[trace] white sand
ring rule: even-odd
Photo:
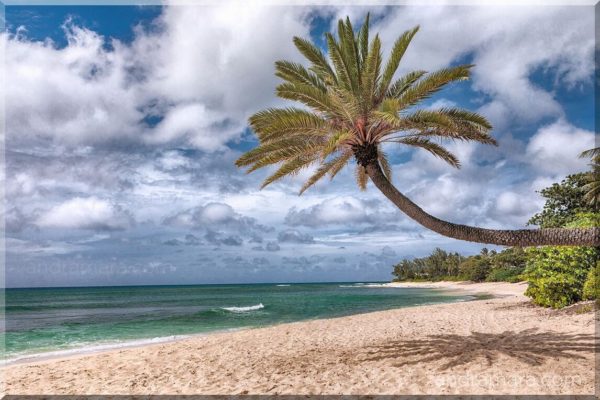
[[[402,284],[402,286],[426,286],[491,293],[503,296],[495,299],[398,309],[339,318],[285,324],[273,327],[210,335],[173,342],[5,367],[2,371],[8,394],[363,394],[592,394],[594,389],[594,316],[593,312],[555,311],[532,306],[522,294],[526,286],[522,284],[493,283],[471,284],[453,282],[428,284]]]
[[[527,283],[523,282],[512,284],[508,284],[505,282],[495,282],[477,283],[465,281],[454,282],[452,281],[443,281],[439,282],[393,282],[384,285],[391,287],[408,288],[414,287],[427,288],[435,288],[449,290],[457,290],[465,292],[478,293],[489,293],[498,296],[520,296],[524,299],[527,299],[523,294],[527,287]]]

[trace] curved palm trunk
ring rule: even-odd
[[[532,229],[510,230],[499,230],[487,229],[451,223],[437,218],[427,213],[408,198],[398,191],[384,175],[377,162],[369,162],[366,167],[367,173],[377,188],[405,214],[423,226],[440,234],[452,238],[474,242],[507,246],[522,246],[520,247],[547,245],[577,245],[600,246],[600,228],[572,228]]]

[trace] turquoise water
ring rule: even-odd
[[[426,304],[470,300],[473,296],[450,293],[434,289],[388,288],[373,284],[341,283],[301,284],[279,285],[275,284],[115,287],[21,289],[6,289],[5,332],[5,357],[8,362],[27,355],[60,350],[84,348],[92,346],[113,346],[134,341],[159,340],[170,337],[234,329],[265,326],[287,322],[341,316],[388,309]]]

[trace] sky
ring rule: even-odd
[[[248,175],[234,167],[234,160],[257,143],[247,124],[248,117],[261,109],[294,105],[275,96],[274,61],[282,59],[304,62],[291,41],[294,36],[308,37],[323,47],[323,32],[335,30],[337,18],[349,16],[357,29],[368,11],[373,16],[372,32],[380,34],[385,55],[402,32],[420,24],[420,29],[403,59],[398,74],[418,69],[430,71],[462,63],[475,63],[471,80],[451,85],[423,104],[427,108],[458,106],[481,113],[491,121],[498,147],[466,143],[446,143],[461,159],[462,169],[453,169],[424,151],[389,146],[395,185],[429,213],[454,222],[494,228],[521,228],[544,204],[537,191],[588,167],[577,154],[594,146],[593,62],[594,50],[594,11],[591,6],[397,6],[391,7],[299,6],[263,6],[226,3],[214,6],[6,6],[6,29],[0,36],[5,51],[6,151],[6,285],[10,287],[390,280],[392,267],[403,258],[427,256],[435,247],[472,255],[484,246],[447,238],[426,230],[402,214],[371,185],[363,193],[355,186],[352,168],[343,171],[332,181],[325,180],[298,197],[298,191],[311,169],[259,191],[269,169]]]

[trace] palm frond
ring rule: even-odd
[[[399,136],[399,138],[420,137],[424,138],[427,137],[431,138],[436,137],[441,139],[445,139],[465,141],[475,141],[484,144],[497,145],[497,142],[489,134],[469,129],[460,130],[460,128],[448,129],[442,129],[444,128],[436,129],[429,129],[421,130],[414,134],[408,134]],[[396,138],[387,138],[383,141],[390,141]]]
[[[452,119],[443,113],[435,110],[418,110],[400,119],[408,126],[418,128],[450,128],[454,127]]]
[[[381,43],[378,35],[376,35],[371,44],[367,59],[366,58],[364,69],[364,75],[361,80],[362,84],[362,102],[366,111],[373,106],[375,98],[375,90],[379,84],[381,64]]]
[[[289,160],[282,164],[278,170],[263,181],[261,188],[262,189],[274,182],[283,178],[290,175],[293,175],[299,172],[301,169],[306,167],[315,161],[315,157],[298,156]]]
[[[427,139],[419,138],[405,138],[394,141],[403,144],[423,148],[435,156],[445,161],[453,167],[460,168],[460,162],[456,156],[442,146]]]
[[[417,131],[417,135],[422,136],[440,136],[438,137],[460,140],[471,140],[486,144],[496,145],[496,140],[489,135],[489,131],[491,124],[482,116],[476,113],[461,109],[455,108],[444,108],[437,110],[418,110],[406,116],[402,117],[396,126]]]
[[[582,187],[585,192],[583,199],[592,207],[600,207],[600,180],[596,178],[596,179],[591,181],[587,184]]]
[[[340,47],[345,64],[350,73],[352,91],[356,91],[360,84],[360,62],[357,44],[356,42],[352,25],[348,17],[347,16],[345,25],[342,19],[340,19],[338,25],[338,30],[340,41]]]
[[[351,159],[353,155],[352,151],[346,150],[340,156],[336,158],[336,160],[332,165],[328,172],[329,174],[330,179],[333,179],[337,174],[348,162]]]
[[[408,46],[419,29],[419,26],[416,27],[403,33],[395,42],[391,52],[390,56],[383,73],[379,90],[381,96],[385,95],[388,91],[390,84],[402,58],[405,53]]]
[[[356,167],[355,171],[355,175],[356,181],[358,186],[361,191],[365,191],[367,189],[368,177],[367,173],[366,172],[365,167],[362,166],[357,164]]]
[[[320,90],[310,85],[300,84],[283,83],[277,86],[276,92],[278,96],[285,99],[298,101],[314,109],[324,113],[330,113],[334,112],[329,98],[326,93],[321,92]]]
[[[347,156],[343,154],[329,161],[322,164],[317,170],[304,184],[301,189],[299,193],[300,195],[310,187],[316,183],[332,169],[338,163],[340,158],[344,158]]]
[[[294,147],[283,148],[272,152],[255,161],[246,172],[250,173],[262,168],[282,162],[285,162],[292,158],[297,156],[314,157],[314,153],[319,151],[305,147],[298,146]]]
[[[321,149],[324,143],[323,140],[316,140],[312,138],[296,137],[284,138],[278,141],[258,146],[242,155],[236,162],[237,167],[248,166],[253,165],[248,172],[251,172],[261,167],[283,161],[290,156],[296,156],[304,154],[310,154]]]
[[[293,84],[304,84],[311,85],[323,92],[327,90],[325,85],[317,75],[305,69],[301,64],[282,60],[275,62],[276,71],[275,75]]]
[[[590,149],[581,153],[580,157],[592,157],[591,169],[592,170],[586,173],[586,180],[589,182],[582,187],[585,192],[583,199],[591,206],[598,210],[600,206],[600,147],[595,147],[597,148]]]
[[[335,74],[321,50],[310,42],[299,37],[294,37],[293,41],[297,49],[313,64],[310,69],[318,75],[322,80],[326,81],[330,84],[334,84],[337,82],[337,78]]]
[[[341,116],[346,119],[347,122],[351,124],[360,116],[361,110],[361,106],[355,95],[347,90],[342,88],[334,88],[329,88],[329,96],[332,106],[336,109],[336,114]]]
[[[249,122],[250,126],[256,134],[262,144],[266,144],[270,141],[299,135],[320,136],[325,136],[329,130],[329,125],[327,121],[315,113],[301,109],[295,108],[270,108],[256,113],[249,118]]]
[[[361,64],[364,68],[364,64],[368,56],[369,42],[369,23],[370,15],[371,14],[367,13],[365,20],[359,32],[358,37],[358,45],[360,54]]]
[[[353,131],[345,130],[340,130],[335,132],[330,138],[327,144],[323,146],[321,157],[325,158],[334,152],[339,149],[339,148],[344,142],[348,141],[354,137]]]
[[[597,147],[584,151],[578,156],[581,158],[591,158],[595,160],[598,160],[596,159],[600,158],[600,147]]]
[[[382,150],[378,150],[378,160],[383,172],[387,179],[391,182],[392,180],[392,171],[391,166],[388,160],[387,156]]]
[[[386,95],[388,97],[397,98],[401,95],[412,85],[428,72],[422,70],[412,71],[413,72],[408,73],[397,80],[390,86]]]
[[[477,113],[469,111],[464,109],[458,108],[442,108],[437,111],[449,117],[454,121],[460,121],[471,124],[474,127],[478,129],[487,131],[492,129],[491,123],[483,116]]]
[[[438,91],[451,82],[455,81],[468,79],[470,69],[474,65],[463,65],[459,66],[442,69],[433,73],[428,74],[405,91],[399,98],[403,108],[409,107],[429,97],[433,94]]]
[[[329,32],[325,34],[327,40],[328,52],[330,58],[333,64],[340,86],[345,89],[352,91],[353,89],[353,79],[351,75],[351,71],[348,65],[346,65],[346,61],[342,53],[342,51],[338,43],[335,39]]]
[[[388,125],[391,133],[397,130],[402,128],[403,119],[400,118],[399,113],[401,106],[399,100],[394,98],[385,98],[381,103],[378,109],[373,111],[371,116],[373,121],[377,121],[382,122]]]

